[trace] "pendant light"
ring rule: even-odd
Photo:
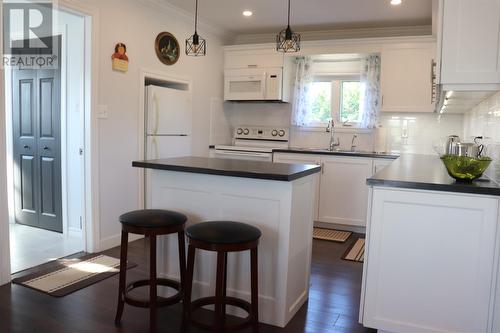
[[[195,30],[193,35],[188,39],[186,39],[186,47],[185,49],[186,55],[191,56],[205,56],[206,54],[206,43],[205,39],[204,39],[197,34],[197,29],[198,7],[198,0],[196,0],[195,15]]]
[[[276,37],[276,50],[282,52],[288,53],[300,51],[300,34],[293,32],[290,27],[290,0],[288,0],[288,24],[286,28],[279,33]]]

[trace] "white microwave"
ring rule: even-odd
[[[275,68],[259,68],[237,69],[229,69],[225,70],[224,81],[224,101],[286,101],[283,97],[283,68],[277,67]]]

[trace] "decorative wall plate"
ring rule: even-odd
[[[178,60],[180,55],[180,49],[179,44],[177,40],[171,33],[167,32],[161,32],[156,38],[155,43],[155,47],[156,53],[159,59],[163,64],[167,65],[171,65],[175,64]]]

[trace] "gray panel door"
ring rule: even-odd
[[[13,137],[14,159],[15,213],[16,222],[55,231],[62,232],[62,200],[61,169],[61,70],[46,69],[42,70],[22,69],[13,70]]]

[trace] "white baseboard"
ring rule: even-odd
[[[328,223],[316,221],[314,223],[314,227],[329,229],[332,229],[344,231],[349,231],[351,232],[365,234],[366,232],[366,228],[364,227],[357,226],[341,225],[343,224]]]
[[[121,242],[121,234],[117,234],[110,237],[105,238],[100,241],[99,251],[103,251],[114,247],[120,246]],[[129,234],[129,242],[144,238],[144,236],[142,235],[133,234]]]
[[[83,233],[81,229],[77,228],[68,228],[67,233],[67,237],[76,238],[83,238]]]

